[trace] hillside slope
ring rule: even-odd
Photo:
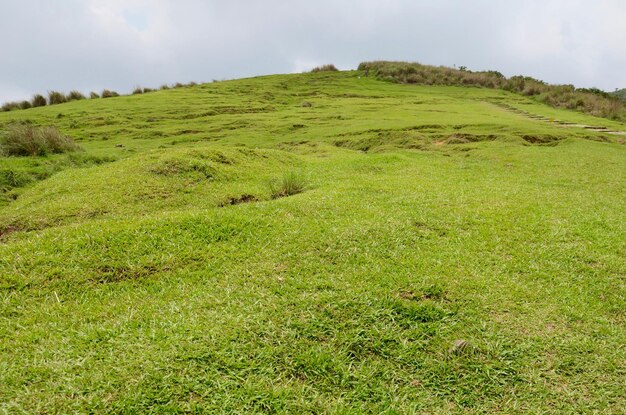
[[[626,149],[622,123],[549,107],[525,97],[494,89],[389,84],[355,71],[258,77],[104,100],[90,100],[0,114],[0,125],[18,121],[57,126],[81,145],[83,152],[42,157],[2,157],[0,163],[4,203],[0,211],[0,410],[10,413],[509,413],[624,413],[626,286]],[[294,182],[305,187],[288,196],[274,189]]]

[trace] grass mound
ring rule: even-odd
[[[15,124],[7,126],[3,133],[0,134],[0,152],[9,156],[43,156],[49,154],[56,154],[80,150],[80,147],[70,138],[64,135],[55,127],[51,126],[41,127],[25,124]]]
[[[213,208],[221,206],[235,194],[246,195],[267,195],[266,183],[273,177],[273,171],[282,170],[298,163],[297,158],[285,152],[264,150],[220,148],[199,148],[192,149],[160,150],[111,163],[87,170],[68,170],[34,186],[33,190],[11,203],[0,220],[0,228],[40,229],[98,218],[123,217],[130,215],[143,215],[163,211],[190,208]],[[281,182],[278,193],[287,195],[297,191],[297,177],[286,176],[286,182]],[[254,196],[260,199],[268,196]]]

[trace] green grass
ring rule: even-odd
[[[498,103],[561,120],[625,131],[623,124],[552,108],[507,92],[474,88],[395,85],[360,76],[359,72],[321,73],[228,81],[103,100],[87,100],[0,114],[0,123],[26,119],[40,125],[55,125],[86,151],[77,154],[0,158],[5,198],[0,217],[0,413],[572,413],[625,413],[626,271],[626,150],[619,137],[531,119],[505,110]],[[300,184],[290,197],[275,198],[270,183]]]

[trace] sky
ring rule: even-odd
[[[157,87],[165,83],[221,80],[270,74],[302,72],[321,64],[332,63],[341,69],[355,69],[360,62],[372,60],[402,60],[434,65],[465,66],[470,70],[497,70],[508,76],[523,74],[552,83],[573,84],[579,87],[596,87],[609,91],[626,87],[626,0],[286,0],[0,0],[0,102],[30,98],[34,94],[54,90],[100,91],[105,88],[128,94],[136,86]]]

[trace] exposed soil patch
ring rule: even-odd
[[[242,195],[230,197],[224,201],[220,203],[220,207],[230,206],[245,203],[250,203],[259,201],[259,199],[254,195],[248,194],[244,194]]]
[[[201,118],[208,117],[216,116],[224,114],[246,114],[263,113],[267,113],[275,111],[275,108],[270,106],[258,107],[247,107],[225,106],[215,107],[207,111],[199,113],[195,113],[187,114],[181,117],[177,117],[175,118],[189,120]]]
[[[163,271],[167,271],[170,267],[164,267],[160,268],[153,265],[130,266],[124,265],[103,265],[105,266],[98,267],[96,271],[96,275],[93,281],[99,283],[107,283],[118,282],[137,279],[147,277],[155,273]]]
[[[526,141],[533,144],[539,144],[554,143],[560,140],[558,139],[560,138],[552,136],[548,135],[540,135],[542,136],[534,135],[524,135],[520,137],[522,138]]]
[[[497,140],[498,136],[494,134],[481,134],[459,133],[454,133],[446,140],[446,144],[462,144],[474,142],[489,141]]]
[[[8,226],[0,228],[0,241],[4,241],[10,234],[24,230],[21,226],[15,225],[8,225]]]

